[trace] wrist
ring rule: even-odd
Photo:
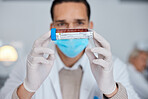
[[[19,98],[20,99],[31,99],[31,98],[34,94],[34,92],[30,92],[25,89],[23,84],[22,84],[18,87],[17,92],[17,94]]]
[[[104,94],[106,97],[110,98],[114,96],[118,91],[118,85],[116,83],[116,87],[114,91],[110,94]]]

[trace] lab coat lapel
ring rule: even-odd
[[[61,91],[60,86],[59,79],[58,70],[56,65],[54,65],[52,69],[50,77],[52,84],[53,87],[56,95],[57,97],[57,99],[62,99]]]
[[[57,97],[58,98],[53,98],[56,99],[62,99],[61,89],[60,88],[59,77],[58,66],[61,64],[57,64],[60,62],[57,62],[57,59],[56,60],[54,63],[54,64],[51,71],[50,75],[50,79],[55,93]],[[53,43],[49,44],[52,45],[49,47],[55,51],[56,58],[57,58],[58,58],[57,53],[55,46],[55,44]]]
[[[94,78],[91,71],[90,66],[91,65],[86,65],[85,68],[86,66],[86,70],[84,72],[81,85],[80,94],[80,99],[88,99],[89,96],[92,90],[94,83],[95,83]],[[89,63],[88,62],[88,64],[89,64]]]

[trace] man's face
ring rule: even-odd
[[[134,63],[134,64],[137,70],[141,72],[146,68],[146,65],[148,57],[147,53],[143,52],[141,52],[136,58],[135,56]]]
[[[88,19],[86,6],[82,3],[68,2],[63,2],[65,3],[57,4],[54,8],[54,19],[52,25],[53,25],[52,28],[63,29],[68,28],[92,28],[92,25],[89,27],[89,23],[90,24]]]

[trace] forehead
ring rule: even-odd
[[[86,7],[83,3],[68,2],[63,2],[65,3],[57,4],[54,8],[54,20],[66,20],[81,19],[88,19]]]

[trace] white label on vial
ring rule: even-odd
[[[93,38],[93,32],[69,32],[67,33],[56,33],[56,37],[57,41],[59,39],[82,39],[89,38]]]

